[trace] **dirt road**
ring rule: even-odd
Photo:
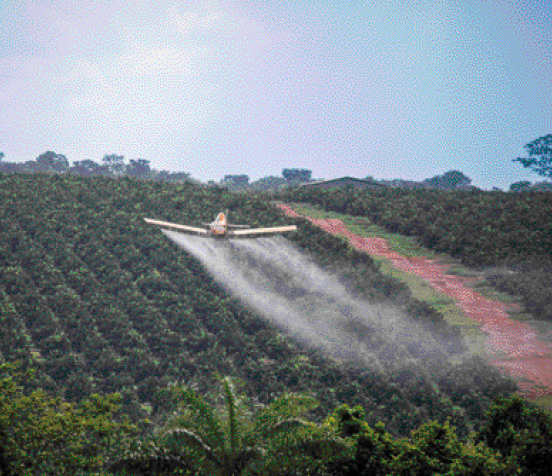
[[[447,295],[457,302],[463,313],[479,325],[487,335],[486,346],[491,356],[490,363],[517,380],[522,394],[527,398],[532,399],[552,394],[552,345],[538,339],[537,333],[527,324],[511,319],[506,310],[510,304],[488,298],[476,292],[467,285],[471,280],[446,273],[450,266],[440,265],[425,257],[405,257],[390,249],[385,239],[372,237],[362,237],[349,231],[342,221],[337,219],[318,219],[304,217],[330,234],[344,237],[357,249],[376,257],[387,258],[397,269],[420,276],[434,289]],[[278,205],[288,216],[300,216],[289,205]]]

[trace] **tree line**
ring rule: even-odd
[[[167,414],[154,433],[143,431],[149,422],[143,419],[132,425],[120,411],[121,396],[117,393],[104,396],[96,394],[88,395],[77,403],[69,403],[59,398],[53,398],[41,389],[24,390],[33,379],[33,369],[22,369],[18,362],[0,364],[0,471],[3,476],[68,475],[148,475],[231,476],[262,475],[266,476],[313,475],[325,476],[418,475],[476,476],[547,475],[552,454],[552,416],[515,396],[496,399],[486,414],[483,424],[466,439],[460,439],[450,422],[427,421],[413,430],[408,437],[396,438],[387,431],[383,423],[367,424],[365,408],[359,406],[339,405],[320,422],[313,421],[310,412],[319,404],[313,396],[286,393],[262,406],[252,404],[239,389],[240,381],[220,376],[218,389],[209,396],[202,395],[189,386],[175,385],[169,389],[178,403],[176,411]]]
[[[141,159],[132,159],[126,164],[124,156],[116,154],[105,154],[100,163],[88,159],[75,162],[71,164],[65,155],[50,151],[46,151],[33,160],[21,163],[7,162],[2,161],[4,154],[0,152],[0,172],[7,173],[27,173],[31,174],[38,173],[65,174],[87,177],[99,176],[106,177],[120,177],[125,176],[142,179],[172,181],[190,180],[190,173],[183,172],[159,171],[151,168],[149,160]]]

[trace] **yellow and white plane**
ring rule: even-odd
[[[278,234],[291,231],[296,231],[297,227],[295,225],[263,228],[251,228],[247,225],[241,225],[229,224],[227,219],[228,215],[228,211],[220,212],[212,223],[202,223],[209,228],[201,228],[185,225],[144,218],[147,223],[165,228],[169,228],[187,234],[193,234],[207,237],[224,238],[250,238],[258,236]],[[232,230],[232,228],[243,228],[239,230]]]

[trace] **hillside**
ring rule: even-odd
[[[432,382],[417,374],[415,367],[384,373],[328,357],[271,325],[246,305],[222,288],[195,257],[181,250],[156,229],[144,224],[143,216],[193,224],[211,220],[218,210],[229,208],[233,221],[266,226],[290,222],[268,203],[249,195],[233,195],[221,188],[203,188],[191,183],[175,184],[124,179],[17,174],[0,176],[0,320],[0,350],[5,361],[21,360],[39,369],[39,386],[72,402],[92,393],[122,392],[125,411],[135,420],[150,412],[154,420],[173,407],[166,386],[175,381],[193,385],[208,395],[214,371],[243,379],[248,396],[263,404],[286,391],[309,393],[321,401],[319,417],[342,403],[364,406],[369,424],[382,420],[392,434],[405,435],[428,419],[451,420],[461,435],[482,422],[484,413],[495,396],[515,391],[515,386],[477,358],[464,357],[454,367],[445,365]],[[298,249],[367,303],[381,303],[401,309],[456,350],[461,342],[458,331],[448,325],[434,309],[413,299],[405,286],[379,273],[378,267],[368,256],[351,250],[346,244],[298,218],[299,232],[289,238]]]
[[[456,191],[388,189],[369,191],[337,190],[307,190],[299,188],[282,193],[284,200],[317,204],[328,210],[368,218],[388,231],[418,238],[422,245],[438,252],[444,252],[461,261],[464,265],[486,273],[488,281],[492,283],[501,291],[521,296],[523,306],[535,318],[552,324],[552,225],[549,219],[552,213],[552,193],[540,192],[517,194],[500,192],[468,191]]]

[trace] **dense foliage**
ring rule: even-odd
[[[67,403],[58,398],[53,398],[40,389],[25,393],[23,386],[25,381],[32,380],[33,370],[19,371],[16,364],[0,364],[0,474],[5,476],[20,475],[30,476],[51,474],[62,475],[88,474],[101,468],[109,461],[122,452],[139,433],[139,428],[128,423],[128,417],[122,418],[119,414],[120,396],[116,394],[103,397],[96,394],[89,396],[77,404]]]
[[[215,371],[244,379],[248,394],[264,404],[286,391],[312,394],[321,401],[318,418],[340,403],[359,404],[370,409],[368,420],[372,423],[383,419],[393,434],[406,434],[428,418],[453,420],[462,435],[467,435],[471,424],[479,424],[494,397],[513,391],[516,387],[477,359],[466,360],[459,368],[446,370],[439,375],[437,386],[423,381],[414,369],[385,375],[368,368],[351,369],[308,348],[268,324],[219,287],[196,259],[176,247],[157,230],[143,223],[144,216],[186,223],[209,222],[217,211],[228,208],[236,222],[270,226],[290,222],[277,209],[251,196],[231,194],[217,187],[205,188],[189,183],[176,185],[158,182],[96,177],[87,179],[68,176],[26,175],[0,175],[0,266],[2,273],[0,284],[0,350],[5,360],[19,359],[36,365],[41,387],[72,402],[92,393],[121,392],[123,409],[135,421],[150,414],[151,418],[174,407],[174,400],[166,390],[170,382],[194,383],[207,393],[211,374]],[[369,257],[350,249],[343,241],[325,233],[303,220],[296,220],[301,232],[292,235],[296,244],[327,269],[341,270],[340,279],[357,293],[373,301],[396,302],[425,326],[452,342],[460,333],[446,324],[439,313],[412,298],[406,287],[382,275]],[[470,388],[468,395],[456,390]]]
[[[105,177],[116,177],[125,176],[150,180],[177,181],[191,180],[189,173],[181,172],[158,171],[150,168],[150,161],[143,159],[130,159],[129,163],[125,163],[124,156],[113,154],[106,154],[103,158],[101,164],[89,159],[75,162],[71,165],[65,155],[50,151],[46,151],[33,160],[20,163],[2,161],[4,154],[0,153],[0,173],[28,173],[69,174],[84,177],[100,176]]]
[[[548,134],[547,136],[540,137],[529,143],[524,147],[529,155],[530,156],[525,158],[519,157],[512,161],[521,163],[523,167],[528,168],[542,176],[552,177],[552,134]]]
[[[406,438],[395,439],[381,422],[369,426],[364,408],[342,405],[334,410],[321,425],[308,420],[308,412],[317,405],[316,400],[306,395],[286,394],[264,406],[255,405],[235,390],[235,382],[227,377],[221,380],[221,392],[205,398],[189,387],[175,386],[170,390],[179,402],[177,412],[167,415],[166,422],[151,436],[117,416],[120,398],[117,394],[104,397],[93,395],[76,405],[51,397],[41,390],[27,392],[23,390],[24,379],[32,379],[33,369],[19,372],[16,365],[4,364],[0,368],[0,474],[7,476],[62,475],[172,475],[205,476],[215,474],[234,476],[379,475],[541,475],[548,474],[548,463],[552,450],[552,417],[517,397],[496,400],[485,418],[484,425],[463,443],[449,422],[428,421],[422,424]]]
[[[253,408],[262,407],[292,391],[321,401],[311,418],[319,421],[341,404],[360,405],[367,411],[363,426],[376,436],[385,422],[384,438],[393,449],[392,454],[409,461],[429,447],[421,436],[407,444],[393,438],[407,436],[431,419],[442,429],[448,419],[457,429],[450,441],[464,441],[469,431],[486,423],[485,413],[495,398],[513,392],[516,387],[476,358],[440,374],[431,386],[408,368],[394,376],[377,373],[367,368],[351,368],[320,355],[272,327],[221,289],[193,257],[182,251],[141,220],[146,216],[187,223],[208,222],[218,210],[229,208],[236,222],[270,226],[290,222],[266,202],[247,195],[233,195],[218,187],[203,188],[191,183],[175,184],[119,178],[0,174],[0,348],[2,361],[20,360],[24,369],[36,368],[35,379],[19,381],[7,376],[1,383],[1,463],[33,475],[32,466],[46,469],[40,474],[91,471],[123,454],[137,428],[113,417],[118,408],[136,422],[151,412],[153,423],[142,430],[171,426],[170,412],[178,409],[179,396],[168,385],[176,381],[195,388],[195,394],[216,403],[211,377],[214,372],[241,378]],[[291,239],[325,269],[333,270],[346,285],[368,300],[400,304],[429,328],[453,341],[456,335],[436,311],[412,299],[406,287],[380,274],[372,260],[303,220],[295,220],[300,230]],[[491,443],[476,454],[482,465],[496,457]],[[311,464],[297,453],[289,453],[285,464]],[[512,448],[511,461],[519,461],[524,448],[522,440]],[[535,442],[546,445],[547,432]]]
[[[552,319],[552,222],[548,219],[552,214],[552,192],[532,192],[517,194],[500,192],[468,191],[447,192],[435,190],[387,189],[375,190],[318,190],[298,189],[282,192],[287,200],[315,203],[326,209],[359,216],[366,216],[390,231],[418,237],[423,245],[459,258],[468,266],[491,267],[490,279],[501,290],[524,297],[524,306],[536,317],[543,319]]]
[[[306,420],[305,415],[318,404],[312,397],[290,394],[285,394],[262,409],[252,413],[247,401],[236,391],[234,383],[228,377],[221,380],[222,405],[211,405],[190,388],[175,388],[180,403],[179,409],[153,438],[134,448],[110,467],[112,471],[139,469],[146,471],[156,467],[171,467],[203,474],[226,476],[238,476],[244,474],[287,474],[292,470],[304,475],[315,474],[326,463],[346,453],[349,446],[332,432]]]
[[[526,475],[541,474],[525,465],[525,457],[531,454],[531,449],[520,444],[517,456],[499,453],[494,446],[488,446],[480,442],[475,447],[475,442],[481,439],[481,432],[475,433],[473,438],[466,443],[462,443],[448,421],[444,423],[434,421],[426,422],[410,434],[410,438],[394,439],[386,430],[383,424],[379,423],[372,427],[366,423],[364,409],[360,407],[351,408],[346,405],[337,408],[324,424],[335,430],[337,435],[350,440],[353,445],[353,457],[344,457],[338,461],[333,461],[328,464],[328,472],[333,476],[359,476],[386,475],[423,476],[427,475],[468,476],[493,475],[497,476]],[[501,430],[508,426],[498,424]],[[494,405],[491,412],[496,412]],[[508,404],[513,400],[506,400]]]

